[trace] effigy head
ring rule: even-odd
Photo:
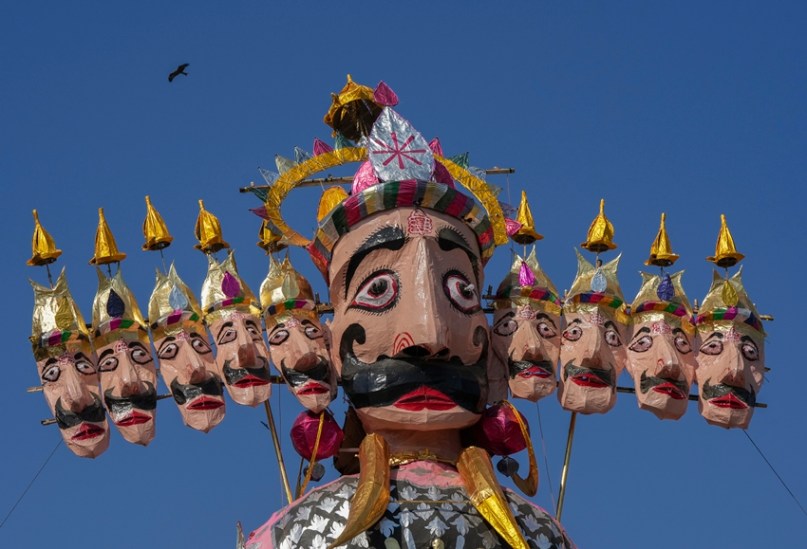
[[[695,330],[692,321],[692,310],[681,284],[682,271],[671,275],[664,273],[657,275],[642,272],[642,285],[631,306],[632,324],[632,337],[627,347],[627,368],[634,382],[639,407],[652,412],[661,419],[678,419],[686,412],[690,388],[694,379],[696,366],[694,347]]]
[[[557,385],[556,368],[560,354],[562,325],[561,302],[556,289],[539,265],[533,248],[526,260],[516,255],[509,273],[501,283],[496,293],[495,308],[491,336],[492,340],[493,360],[505,368],[508,373],[510,391],[515,397],[536,401],[554,392]]]
[[[120,267],[114,276],[109,277],[96,267],[99,284],[93,304],[92,331],[98,360],[98,371],[105,404],[112,420],[125,440],[138,444],[146,445],[153,439],[155,432],[156,400],[156,371],[146,325],[133,295],[123,280]]]
[[[336,395],[337,388],[336,375],[330,364],[326,330],[320,322],[312,289],[307,280],[293,268],[288,258],[279,263],[270,257],[270,270],[260,289],[261,305],[264,311],[264,318],[272,359],[291,391],[304,407],[316,413],[325,409]]]
[[[626,363],[626,352],[625,343],[629,330],[623,295],[617,279],[617,269],[620,256],[601,266],[592,265],[577,252],[578,272],[564,303],[565,328],[563,332],[560,354],[561,370],[558,396],[561,404],[567,410],[583,413],[605,413],[613,407],[616,401],[616,382]]]
[[[699,412],[709,423],[727,428],[747,428],[752,417],[757,395],[764,380],[765,365],[764,346],[765,333],[759,316],[743,285],[740,270],[730,278],[724,278],[714,271],[712,284],[696,318],[697,329],[700,337],[700,347],[696,357],[698,366],[696,372],[699,396]]]
[[[208,271],[202,287],[201,297],[204,320],[210,331],[216,346],[216,364],[219,375],[224,380],[228,393],[235,402],[242,405],[255,406],[267,400],[270,394],[269,353],[262,334],[259,303],[245,282],[239,277],[233,253],[229,250],[226,259],[220,263],[212,254],[208,255]]]
[[[172,263],[167,274],[157,271],[155,287],[149,301],[149,318],[153,341],[160,366],[160,373],[165,384],[170,390],[185,424],[193,429],[208,432],[222,421],[225,411],[222,383],[216,368],[214,354],[208,339],[207,330],[202,320],[202,311],[195,297],[185,283],[181,280]]]
[[[70,293],[63,270],[53,287],[47,287],[31,282],[34,290],[34,308],[31,341],[39,375],[47,403],[56,420],[66,446],[77,456],[95,458],[109,447],[109,430],[99,390],[99,382],[96,365],[96,358],[83,317]]]

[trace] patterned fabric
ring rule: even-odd
[[[467,498],[458,473],[451,466],[430,462],[416,462],[393,470],[390,503],[383,518],[370,529],[357,536],[341,547],[350,548],[385,548],[418,549],[432,546],[435,540],[442,540],[444,546],[458,549],[497,548],[508,546],[485,521]],[[313,491],[290,506],[277,513],[264,525],[252,533],[246,543],[246,549],[288,549],[299,548],[323,549],[336,539],[343,529],[349,511],[350,499],[356,488],[357,480],[356,476],[346,476]],[[557,522],[543,510],[509,490],[505,490],[510,506],[531,548],[550,549],[573,549],[574,545]]]

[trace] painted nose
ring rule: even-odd
[[[196,384],[200,383],[206,379],[206,370],[203,364],[196,356],[189,358],[185,365],[185,374],[190,384]]]
[[[242,343],[239,348],[237,353],[238,363],[238,367],[243,367],[246,365],[251,365],[255,363],[256,359],[255,345],[251,343]]]
[[[78,375],[72,365],[67,371],[65,388],[66,398],[65,400],[68,408],[71,412],[77,413],[93,403],[93,398],[87,387],[79,380]]]
[[[513,349],[517,351],[521,350],[521,356],[517,356],[514,352],[512,358],[515,360],[527,360],[536,361],[543,358],[543,351],[541,343],[541,339],[539,334],[531,322],[523,322],[516,331],[513,343]]]
[[[144,389],[137,369],[131,361],[127,353],[119,360],[120,380],[121,397],[125,397],[140,394]]]
[[[656,362],[655,375],[659,377],[663,377],[667,378],[672,377],[668,372],[675,370],[680,372],[678,356],[671,342],[666,338],[662,336],[656,336],[653,347],[658,346],[656,350]]]

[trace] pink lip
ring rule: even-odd
[[[251,375],[248,375],[233,384],[235,387],[242,388],[247,388],[255,386],[260,386],[267,385],[269,382],[256,377]]]
[[[458,406],[451,398],[439,391],[423,386],[399,398],[393,405],[397,408],[412,411],[420,411],[424,409],[443,411],[451,409]]]
[[[709,400],[709,403],[721,408],[742,409],[748,408],[748,405],[743,402],[736,396],[732,393],[728,393],[721,397],[716,398]]]
[[[668,382],[666,382],[652,387],[652,390],[659,393],[665,394],[676,400],[681,400],[685,398],[685,396],[681,390],[673,384]]]
[[[97,425],[89,423],[83,423],[79,428],[76,434],[70,438],[73,440],[85,440],[95,438],[105,433],[105,430],[101,427]]]
[[[146,423],[152,420],[152,417],[135,411],[130,414],[122,419],[115,422],[116,425],[124,427],[132,426],[141,424]]]
[[[298,395],[321,394],[329,392],[329,389],[315,382],[312,381],[305,384],[297,393]]]
[[[221,400],[219,400],[208,397],[203,396],[198,398],[190,404],[187,408],[191,410],[211,410],[219,408],[225,405]]]
[[[517,374],[519,377],[528,378],[533,377],[546,378],[550,377],[551,373],[537,365],[533,365]]]
[[[596,376],[587,374],[580,374],[572,377],[571,379],[574,383],[580,386],[586,387],[599,388],[603,388],[608,387],[608,384],[604,382]]]

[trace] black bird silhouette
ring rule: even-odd
[[[184,71],[189,65],[189,63],[183,63],[178,66],[174,71],[169,74],[168,79],[169,82],[173,82],[174,78],[181,74],[186,76],[189,74]]]

